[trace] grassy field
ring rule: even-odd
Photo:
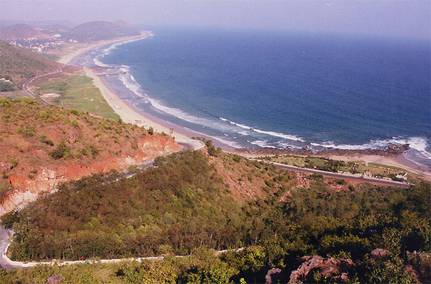
[[[67,108],[79,110],[79,111],[92,113],[103,117],[118,120],[119,117],[108,104],[99,91],[93,84],[91,79],[83,75],[73,75],[64,77],[52,79],[39,85],[35,91],[40,95],[52,93],[58,94],[61,96],[50,100],[54,103]]]
[[[278,156],[264,157],[264,159],[279,163],[305,168],[317,169],[332,172],[345,172],[355,174],[363,174],[381,178],[383,177],[390,178],[394,180],[400,180],[395,176],[406,174],[406,171],[402,169],[394,167],[372,163],[367,164],[362,161],[348,162],[333,160],[321,157],[308,157],[292,155],[276,155]],[[410,172],[407,177],[408,179],[415,178]]]

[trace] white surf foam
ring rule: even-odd
[[[239,149],[243,147],[238,143],[234,141],[228,140],[221,137],[215,136],[211,137],[214,138],[216,140],[217,140],[223,144],[227,145],[233,148]]]
[[[102,57],[98,56],[94,58],[93,61],[95,65],[100,67],[107,68],[108,68],[112,66],[104,63],[99,59]]]
[[[149,103],[153,107],[159,111],[185,121],[209,128],[220,131],[231,131],[232,129],[222,124],[212,120],[205,118],[192,115],[178,108],[170,107],[166,105],[162,102],[147,95],[143,90],[141,86],[131,74],[125,66],[123,66],[123,71],[119,76],[120,81],[123,83],[126,88],[139,97],[144,99],[146,103]]]
[[[390,139],[371,140],[370,142],[363,144],[336,144],[330,141],[321,143],[311,143],[312,146],[318,146],[328,148],[332,148],[348,150],[356,150],[377,149],[381,149],[386,147],[390,144],[409,144],[411,149],[413,149],[421,153],[426,159],[431,159],[431,154],[427,150],[428,146],[428,142],[426,138],[422,137],[410,137],[406,138],[400,137],[394,137]]]
[[[280,138],[301,142],[305,142],[302,138],[294,135],[282,133],[271,131],[261,130],[250,126],[235,122],[225,118],[221,117],[219,119],[232,125],[261,134],[267,135]]]
[[[249,141],[249,143],[260,147],[263,148],[270,148],[275,149],[278,147],[276,147],[267,143],[269,142],[266,140],[257,140],[255,141]]]

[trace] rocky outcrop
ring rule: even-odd
[[[306,281],[311,274],[311,273],[316,271],[320,273],[321,276],[332,281],[339,283],[345,283],[349,281],[348,269],[354,266],[353,260],[347,259],[338,259],[330,257],[326,259],[320,256],[317,255],[313,256],[307,256],[303,257],[304,263],[291,273],[289,283],[291,284],[298,283],[302,283],[302,281]]]
[[[282,270],[278,268],[273,268],[269,270],[268,271],[265,277],[265,284],[272,284],[273,282],[273,276],[274,276],[282,272]]]
[[[374,259],[379,259],[388,257],[390,254],[391,253],[387,250],[379,248],[377,248],[372,251],[371,252],[371,257]]]

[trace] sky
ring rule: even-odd
[[[166,26],[209,27],[236,29],[256,29],[336,33],[423,39],[431,40],[431,0],[12,0],[0,0],[0,20],[26,20],[30,21],[49,20],[67,20],[76,23],[93,20],[124,20],[131,23],[146,26]]]

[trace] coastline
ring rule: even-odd
[[[115,44],[124,44],[130,42],[142,40],[152,36],[153,34],[148,31],[142,31],[139,35],[123,37],[108,40],[104,40],[91,43],[84,44],[80,47],[74,48],[71,52],[65,51],[63,53],[57,61],[62,64],[67,65],[71,63],[74,59],[85,54],[86,53],[98,48]]]
[[[201,141],[193,139],[189,136],[182,133],[159,122],[152,118],[137,111],[122,100],[112,91],[94,71],[89,68],[84,67],[85,74],[93,80],[93,84],[100,90],[103,96],[110,106],[120,117],[124,122],[134,124],[148,128],[153,128],[157,132],[172,135],[178,143],[187,145],[194,150],[202,149],[204,145]]]
[[[179,129],[171,128],[164,124],[159,122],[152,118],[139,112],[119,98],[103,81],[103,80],[93,69],[86,67],[82,67],[86,75],[92,79],[94,84],[100,91],[102,95],[109,105],[120,117],[124,122],[134,124],[148,128],[153,128],[155,132],[169,134],[171,134],[179,144],[182,144],[189,148],[196,150],[203,148],[204,146],[203,142],[198,140],[192,139],[190,135],[186,135],[181,131],[175,131]],[[142,40],[152,36],[152,32],[142,32],[140,35],[127,37],[123,37],[110,40],[99,41],[94,43],[87,44],[80,48],[76,49],[71,52],[63,54],[57,62],[67,65],[71,63],[75,59],[95,49],[101,48],[105,46],[109,46],[117,44],[122,44]]]
[[[103,76],[99,75],[94,69],[87,67],[83,67],[85,74],[92,79],[94,84],[101,92],[103,96],[110,106],[120,117],[125,122],[139,125],[147,128],[151,127],[157,132],[172,135],[178,143],[187,145],[186,147],[194,149],[200,149],[204,147],[204,142],[191,138],[194,137],[202,137],[212,139],[206,135],[171,123],[142,112],[120,98],[104,81]],[[340,155],[335,149],[322,154],[316,153],[315,156],[324,156],[329,158],[347,161],[356,160],[360,160],[365,162],[376,163],[403,168],[408,171],[421,175],[427,180],[431,180],[431,173],[429,170],[414,164],[404,157],[402,153],[388,155],[380,154],[348,152]],[[145,39],[153,35],[151,32],[144,32],[137,36],[125,37],[91,43],[63,55],[59,60],[60,63],[69,64],[75,59],[95,49],[116,44],[122,44]],[[248,157],[258,155],[247,149],[237,149],[225,144],[221,141],[215,140],[217,146],[228,152]]]

